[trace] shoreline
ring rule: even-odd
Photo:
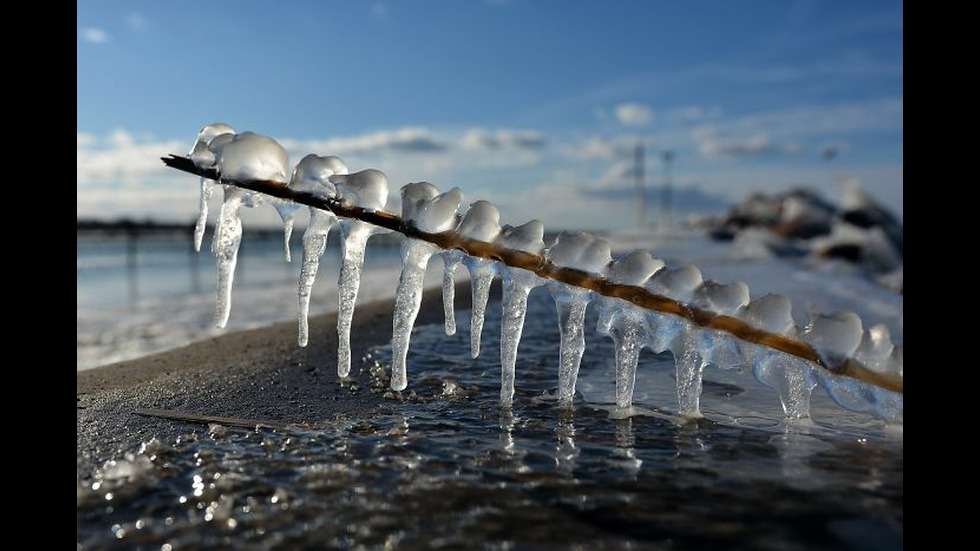
[[[310,318],[310,345],[302,349],[296,343],[296,321],[282,322],[264,327],[230,333],[136,359],[76,372],[77,476],[82,479],[107,460],[119,458],[155,437],[167,443],[182,434],[202,429],[201,425],[134,415],[137,409],[164,409],[196,414],[273,420],[287,423],[312,421],[377,406],[382,402],[380,395],[362,390],[341,389],[336,371],[336,312]],[[390,341],[394,298],[358,305],[351,330],[351,346],[356,361],[370,348]],[[425,290],[416,326],[442,322],[444,314],[440,287]],[[468,280],[456,284],[457,311],[469,309],[470,285]]]

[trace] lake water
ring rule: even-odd
[[[702,405],[706,418],[692,423],[676,416],[672,357],[644,353],[638,377],[636,415],[623,419],[611,415],[614,386],[611,343],[590,332],[574,411],[561,411],[555,401],[558,338],[553,302],[542,288],[532,293],[518,367],[515,406],[510,412],[499,409],[499,304],[490,307],[481,358],[470,360],[466,312],[460,312],[460,332],[447,338],[440,325],[420,326],[413,337],[409,389],[400,395],[387,392],[390,346],[369,350],[350,384],[337,392],[385,394],[381,407],[310,421],[312,428],[280,431],[212,428],[209,435],[190,435],[175,442],[151,442],[131,456],[97,471],[78,486],[78,539],[81,548],[234,548],[267,549],[348,548],[459,549],[463,548],[698,549],[896,549],[903,544],[903,431],[885,428],[868,417],[839,410],[818,390],[815,394],[813,424],[784,424],[776,395],[746,374],[709,370]]]
[[[194,255],[189,235],[151,235],[132,241],[123,236],[115,237],[79,235],[77,239],[77,369],[84,369],[169,349],[218,334],[212,326],[216,273],[214,258],[207,249]],[[245,232],[236,273],[233,311],[228,330],[251,328],[296,318],[296,291],[302,257],[301,228],[292,237],[292,263],[285,263],[281,234]],[[399,249],[397,245],[371,245],[366,256],[365,265],[367,273],[359,301],[363,302],[388,298],[392,295],[399,269]],[[336,285],[340,264],[340,245],[333,240],[321,262],[311,307],[312,315],[336,310]]]
[[[775,394],[745,373],[708,369],[702,402],[705,419],[693,422],[677,416],[672,356],[642,353],[632,417],[613,415],[614,378],[612,342],[594,333],[595,309],[591,309],[575,410],[559,410],[556,399],[558,336],[554,303],[544,288],[533,291],[519,357],[514,409],[499,409],[499,302],[490,303],[480,359],[469,359],[468,313],[459,311],[459,332],[448,338],[439,324],[416,328],[409,357],[409,389],[400,395],[387,391],[391,351],[385,344],[363,352],[352,383],[335,390],[344,393],[375,393],[384,397],[382,405],[322,419],[301,419],[309,428],[253,431],[220,427],[167,442],[152,441],[92,473],[81,473],[77,489],[78,543],[84,549],[248,548],[252,549],[375,548],[783,549],[901,549],[904,517],[903,430],[836,407],[819,388],[814,392],[813,423],[785,423]],[[869,323],[886,322],[899,342],[903,339],[903,297],[872,284],[845,267],[794,263],[696,240],[654,245],[673,264],[695,262],[718,281],[747,280],[755,297],[768,291],[791,295],[801,324],[808,310],[854,309]],[[268,296],[250,294],[249,286],[277,278],[279,249],[268,243],[268,268],[246,259],[247,274],[235,307],[249,314]]]

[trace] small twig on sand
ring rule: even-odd
[[[140,409],[132,412],[136,415],[188,422],[198,424],[215,424],[252,429],[261,428],[269,428],[279,430],[294,428],[303,428],[304,424],[292,423],[287,423],[271,420],[262,420],[194,414],[170,410],[148,409]]]

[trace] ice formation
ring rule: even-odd
[[[816,384],[811,365],[804,360],[790,356],[781,352],[756,345],[745,345],[745,356],[750,359],[754,376],[761,383],[771,387],[777,392],[786,417],[800,419],[809,417],[809,406],[812,390]],[[788,298],[778,295],[767,295],[751,302],[742,313],[742,318],[754,326],[772,333],[793,336],[797,331],[791,315],[791,304]]]
[[[513,401],[517,355],[527,309],[528,296],[532,289],[544,283],[542,279],[532,272],[519,268],[504,265],[502,269],[502,311],[500,345],[501,377],[500,401],[504,407],[510,406]],[[544,227],[540,221],[534,220],[517,227],[504,226],[495,242],[509,249],[537,255],[544,249]]]
[[[268,137],[249,132],[245,132],[235,135],[216,152],[216,167],[223,181],[265,181],[286,182],[289,163],[286,151],[279,143]],[[257,201],[251,192],[235,186],[225,185],[224,198],[215,232],[214,248],[218,269],[218,288],[214,324],[221,329],[226,325],[230,314],[231,302],[231,293],[239,248],[242,236],[241,209],[246,206],[253,206]]]
[[[585,314],[592,295],[590,291],[558,282],[550,281],[549,288],[556,302],[560,334],[559,371],[559,383],[558,396],[561,403],[567,405],[573,400],[581,360],[586,346],[584,332]],[[607,241],[584,232],[562,232],[553,245],[545,252],[545,256],[556,265],[602,276],[611,261],[611,247]]]
[[[326,249],[330,229],[338,220],[332,212],[310,207],[310,219],[303,237],[303,256],[298,289],[298,346],[306,346],[309,338],[308,317],[312,289],[319,267],[320,260]],[[300,161],[295,168],[289,183],[290,188],[323,197],[335,197],[337,193],[336,187],[329,179],[336,174],[347,174],[348,170],[340,157],[309,154]],[[285,228],[284,239],[288,260],[289,240],[295,211],[291,210],[291,205],[280,201],[276,206],[283,219]]]
[[[339,279],[338,304],[338,376],[345,377],[349,376],[351,365],[350,330],[360,284],[360,275],[364,260],[367,242],[370,236],[380,231],[375,226],[359,220],[346,218],[341,221],[342,243],[342,264]],[[388,195],[388,182],[385,173],[375,169],[367,169],[348,175],[339,173],[329,178],[331,183],[335,185],[339,199],[343,204],[360,207],[369,210],[380,210],[384,208]]]
[[[465,256],[463,261],[470,273],[472,284],[472,305],[470,329],[471,355],[474,359],[479,355],[483,325],[492,281],[497,272],[496,262],[492,260]],[[470,206],[456,230],[458,234],[468,238],[484,242],[492,242],[500,233],[501,229],[499,224],[500,216],[497,208],[487,201],[477,201]]]
[[[326,178],[333,174],[347,174],[348,170],[346,166],[340,158],[335,156],[320,156],[313,154],[309,154],[298,163],[290,180],[289,187],[297,190],[318,193],[328,190]],[[284,236],[284,252],[286,262],[291,262],[291,256],[290,243],[296,215],[303,206],[285,199],[275,199],[273,203],[283,222]],[[296,173],[301,170],[301,174]]]
[[[402,241],[402,270],[396,293],[393,319],[391,388],[400,391],[408,386],[406,363],[411,334],[420,305],[423,279],[429,259],[441,250],[418,232],[433,234],[455,230],[460,249],[442,251],[447,335],[455,332],[453,273],[460,263],[468,268],[472,280],[473,304],[470,341],[472,357],[479,355],[484,315],[493,278],[500,271],[503,281],[500,349],[502,406],[508,407],[514,400],[517,356],[530,290],[546,283],[556,303],[560,334],[558,400],[565,408],[572,403],[581,359],[585,348],[584,322],[588,303],[597,298],[600,310],[597,331],[615,341],[616,406],[630,408],[640,352],[644,346],[658,353],[670,350],[675,357],[678,414],[699,417],[703,373],[709,365],[726,370],[749,364],[757,380],[776,390],[787,419],[808,418],[811,392],[820,383],[837,403],[848,410],[872,412],[889,423],[903,423],[903,395],[834,371],[853,361],[882,376],[903,377],[903,348],[894,344],[886,326],[880,324],[863,332],[860,318],[849,312],[813,316],[805,329],[795,326],[788,297],[767,294],[752,301],[745,283],[722,284],[704,280],[697,266],[670,268],[646,251],[636,251],[613,261],[609,243],[588,233],[564,232],[546,249],[543,224],[535,220],[517,227],[501,226],[498,210],[488,202],[476,201],[462,217],[456,215],[463,196],[457,187],[441,194],[432,184],[421,182],[402,187],[401,231],[411,236]],[[308,155],[296,167],[287,187],[331,199],[340,213],[343,249],[338,306],[338,375],[348,377],[351,369],[350,330],[368,237],[383,230],[358,218],[360,212],[382,211],[387,200],[388,184],[384,173],[370,168],[350,175],[340,158]],[[285,182],[288,163],[285,151],[273,140],[248,132],[236,134],[226,125],[217,123],[203,127],[190,157],[197,168],[217,168],[222,183],[254,180]],[[221,327],[227,321],[237,252],[241,237],[240,209],[255,202],[252,193],[232,185],[224,185],[225,197],[213,246],[219,265],[219,288],[215,321]],[[309,338],[306,318],[312,285],[336,214],[311,207],[311,220],[304,237],[304,256],[299,288],[299,343],[304,346]],[[532,261],[513,263],[507,255],[482,258],[466,255],[467,239],[487,243]],[[288,256],[289,232],[299,205],[284,201],[274,203],[284,220],[284,239]],[[815,363],[793,354],[778,342],[806,342],[820,359]],[[580,278],[634,289],[623,294],[572,284]],[[665,305],[646,308],[632,302],[635,291]],[[538,277],[557,268],[577,270],[582,275]],[[202,182],[202,219],[206,221],[206,195],[211,189]],[[732,330],[732,324],[739,324],[747,330]],[[719,322],[705,325],[704,318]]]
[[[404,390],[408,385],[406,365],[411,333],[421,302],[424,275],[429,259],[439,250],[435,245],[418,239],[408,238],[403,241],[401,251],[402,269],[397,288],[394,308],[392,346],[393,359],[391,385],[392,390]],[[456,212],[462,200],[462,193],[457,187],[439,195],[438,189],[427,181],[407,184],[401,189],[403,222],[414,226],[419,230],[429,233],[443,232],[452,229],[456,222]]]
[[[193,147],[189,154],[190,158],[198,168],[212,168],[215,164],[215,151],[209,147],[216,137],[227,134],[229,139],[236,132],[231,126],[224,123],[217,122],[204,126],[201,130]],[[208,214],[208,203],[212,194],[214,182],[208,178],[200,177],[199,212],[194,231],[194,251],[199,253],[205,231]]]
[[[637,366],[647,329],[645,321],[646,311],[632,304],[616,298],[602,297],[600,301],[600,315],[598,325],[598,332],[612,338],[615,346],[616,380],[616,403],[619,408],[631,407]],[[636,251],[610,265],[607,277],[612,281],[626,285],[641,286],[653,275],[665,267],[664,261],[655,259],[646,251]]]

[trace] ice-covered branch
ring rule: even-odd
[[[873,369],[848,354],[821,354],[814,345],[774,327],[764,327],[739,318],[696,306],[637,285],[621,282],[614,277],[602,277],[588,271],[556,264],[546,256],[506,246],[506,239],[489,242],[472,238],[455,231],[424,231],[417,224],[384,210],[362,207],[337,196],[329,196],[275,180],[225,178],[214,168],[201,168],[189,157],[171,156],[162,159],[167,166],[214,181],[330,212],[339,217],[355,220],[400,233],[410,238],[433,245],[444,250],[459,250],[471,257],[496,261],[511,268],[520,268],[547,280],[562,283],[610,298],[620,299],[652,312],[677,316],[704,330],[707,335],[723,334],[813,363],[832,375],[848,377],[897,394],[903,394],[903,377],[896,373]]]

